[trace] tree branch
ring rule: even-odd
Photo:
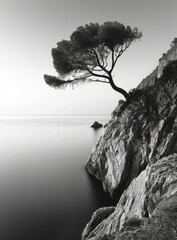
[[[101,64],[97,53],[95,49],[94,48],[92,49],[97,61],[99,67],[107,74],[109,74],[108,71],[104,66],[104,65]]]
[[[122,94],[125,98],[125,99],[129,99],[129,95],[125,90],[121,88],[116,86],[111,76],[110,75],[109,82],[110,84],[113,89],[118,92]]]
[[[91,80],[89,81],[95,82],[106,83],[111,84],[107,81],[104,81],[97,79],[93,80]]]
[[[96,77],[105,78],[109,80],[109,76],[105,75],[102,75],[95,73],[87,67],[86,68],[86,69],[91,75]]]
[[[122,55],[124,51],[126,51],[127,48],[131,45],[132,41],[129,42],[124,45],[120,47],[122,48],[118,51],[118,53],[115,57],[116,57],[114,61],[114,57],[113,55],[115,54],[115,51],[112,51],[112,64],[111,68],[109,72],[111,73],[113,70],[115,65],[116,65],[118,58]]]

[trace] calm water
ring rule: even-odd
[[[73,117],[59,117],[41,118],[37,117],[29,118],[1,118],[0,121],[0,240],[79,240],[82,231],[94,211],[101,206],[110,205],[111,199],[102,190],[99,184],[92,179],[86,172],[84,167],[89,158],[92,148],[104,130],[103,128],[95,131],[90,127],[94,120],[98,120],[104,124],[109,120],[110,116],[93,116]]]

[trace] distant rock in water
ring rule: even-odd
[[[97,121],[96,121],[90,126],[95,129],[99,129],[99,128],[103,127],[103,125]]]

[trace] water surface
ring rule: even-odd
[[[5,240],[36,240],[54,240],[58,239],[73,240],[78,240],[85,225],[89,220],[93,212],[98,208],[110,204],[111,200],[102,190],[99,184],[95,183],[86,172],[84,167],[90,156],[91,150],[98,139],[103,134],[104,128],[94,131],[90,126],[94,120],[98,120],[104,124],[109,120],[110,116],[63,116],[59,117],[8,117],[0,118],[0,239]]]

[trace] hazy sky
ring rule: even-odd
[[[43,77],[44,73],[54,75],[56,74],[52,64],[51,49],[56,46],[57,42],[63,39],[68,39],[72,32],[79,26],[92,22],[104,23],[106,21],[115,21],[138,28],[143,34],[142,40],[135,43],[131,46],[123,56],[119,59],[115,73],[116,84],[127,90],[127,91],[133,88],[156,67],[163,52],[166,52],[173,38],[177,36],[177,0],[69,0],[0,0],[0,115],[47,114],[70,114],[111,113],[116,106],[118,101],[122,96],[111,89],[110,85],[99,84],[90,84],[80,86],[74,89],[62,90],[57,90],[52,88],[45,84]]]

